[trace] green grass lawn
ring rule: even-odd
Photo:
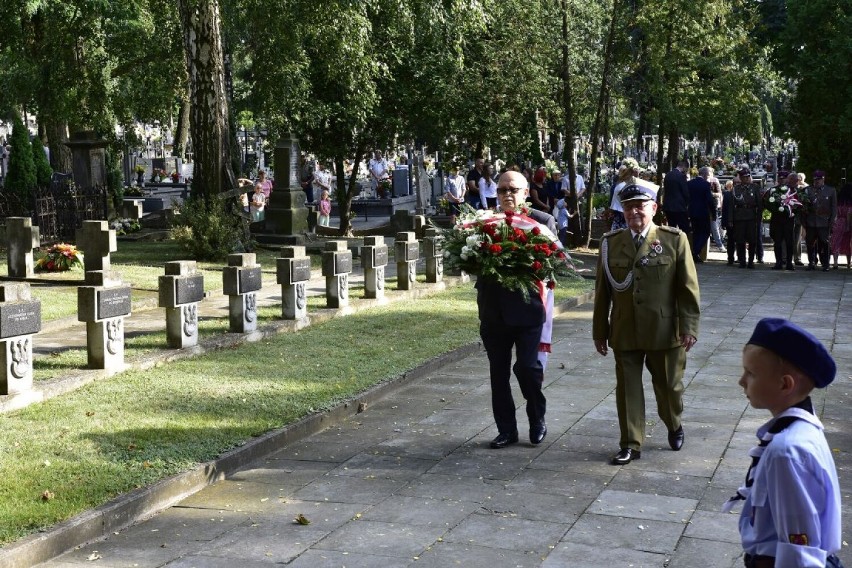
[[[0,546],[102,504],[120,494],[186,470],[218,456],[246,440],[332,406],[441,354],[477,339],[478,327],[474,289],[468,285],[434,294],[414,302],[398,302],[329,321],[299,331],[173,363],[145,371],[129,371],[28,408],[0,416]],[[128,340],[128,356],[163,347],[166,339],[155,334]],[[63,369],[83,367],[85,356],[82,350],[65,353],[52,362],[60,375]],[[587,292],[593,283],[575,279],[557,288],[557,300]],[[227,321],[210,321],[206,334],[225,330]],[[277,311],[269,308],[260,315],[266,318],[277,317]],[[46,491],[53,496],[43,500]]]

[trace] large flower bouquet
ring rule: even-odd
[[[799,198],[799,194],[785,185],[781,185],[769,189],[763,196],[764,208],[772,214],[785,213],[790,217],[794,216],[803,208],[803,204]]]
[[[70,270],[75,267],[83,267],[83,254],[73,245],[64,243],[60,243],[49,248],[45,256],[38,259],[35,266],[37,270],[53,272],[66,271]]]
[[[463,204],[455,226],[444,232],[444,255],[447,268],[460,270],[495,280],[505,288],[521,292],[525,300],[529,301],[530,292],[541,293],[545,285],[550,288],[556,287],[557,276],[578,276],[573,262],[556,237],[551,231],[525,214],[525,211],[500,213],[489,210],[475,210]]]

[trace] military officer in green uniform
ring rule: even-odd
[[[642,380],[643,366],[650,370],[656,398],[658,414],[667,427],[669,447],[677,451],[683,446],[684,434],[681,422],[683,386],[682,381],[687,352],[697,341],[700,310],[697,274],[686,234],[676,228],[655,225],[652,220],[657,208],[653,189],[629,183],[619,194],[628,227],[603,235],[597,271],[593,323],[593,338],[596,350],[604,357],[612,347],[616,365],[616,400],[620,431],[620,450],[612,459],[613,464],[622,465],[640,457],[645,434],[645,402]]]

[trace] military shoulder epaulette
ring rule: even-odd
[[[668,232],[676,234],[680,234],[681,232],[680,228],[669,226],[659,226],[658,228]]]
[[[617,234],[626,230],[626,228],[619,228],[621,229],[616,229],[608,232],[602,235],[603,238],[609,237]]]

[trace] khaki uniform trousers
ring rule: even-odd
[[[620,430],[620,447],[640,450],[645,437],[645,402],[642,378],[643,366],[647,368],[651,374],[657,405],[657,413],[670,432],[676,430],[681,426],[681,417],[683,409],[683,385],[682,380],[686,362],[686,353],[683,347],[680,346],[665,350],[629,350],[613,352],[616,364],[616,400]]]

